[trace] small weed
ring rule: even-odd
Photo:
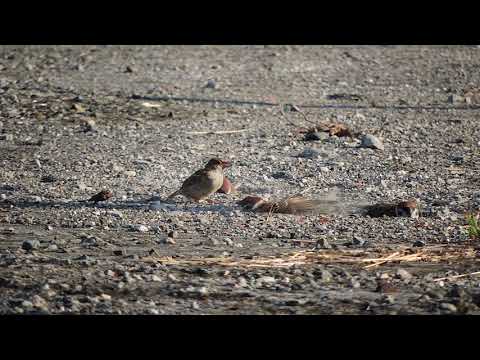
[[[479,218],[479,214],[473,215],[475,214],[467,214],[466,219],[467,219],[468,227],[468,235],[473,239],[480,239],[480,231]]]

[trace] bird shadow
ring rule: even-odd
[[[30,208],[43,209],[78,209],[87,208],[103,210],[119,210],[134,209],[150,211],[179,211],[195,213],[206,213],[210,212],[227,213],[237,209],[229,204],[192,204],[185,202],[181,203],[158,201],[160,205],[156,207],[152,205],[151,198],[144,198],[142,199],[129,200],[104,203],[97,203],[81,201],[57,201],[53,200],[49,201],[15,201],[10,203],[10,209],[26,209]]]

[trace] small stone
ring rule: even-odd
[[[114,255],[119,256],[124,256],[126,255],[126,251],[123,249],[116,249],[118,250],[114,250],[113,253]]]
[[[192,304],[192,309],[199,310],[200,308],[200,307],[197,301],[193,301]]]
[[[316,244],[316,248],[325,249],[331,249],[332,247],[329,243],[327,239],[325,238],[322,238],[318,239]]]
[[[326,270],[321,270],[320,275],[320,277],[321,281],[325,282],[329,282],[332,281],[333,277],[333,276],[330,271]]]
[[[111,301],[111,296],[107,294],[102,294],[98,297],[102,300],[107,301]]]
[[[47,250],[50,251],[56,251],[58,250],[58,246],[56,244],[52,244],[48,246]]]
[[[147,310],[147,313],[151,315],[159,315],[160,313],[157,309],[151,308]]]
[[[114,277],[115,276],[115,272],[111,270],[107,270],[105,273],[106,275],[110,277]]]
[[[43,175],[40,181],[43,182],[48,183],[52,183],[56,181],[56,178],[54,176],[50,175],[45,175],[44,177]]]
[[[247,287],[248,285],[248,284],[245,278],[243,277],[239,277],[238,280],[238,287]]]
[[[136,171],[130,170],[126,170],[128,171],[124,171],[124,175],[126,175],[128,177],[135,177],[136,175]]]
[[[178,236],[178,232],[176,231],[171,231],[166,235],[170,238],[177,238]]]
[[[135,72],[134,68],[129,65],[127,65],[125,69],[126,74],[127,73],[131,73]]]
[[[262,276],[255,281],[262,284],[264,283],[271,284],[272,284],[276,282],[275,278],[271,276]]]
[[[32,251],[30,250],[36,249],[40,247],[40,242],[37,240],[25,240],[22,244],[22,249],[28,251]]]
[[[303,150],[303,152],[298,155],[299,157],[303,158],[312,159],[317,158],[320,156],[320,152],[318,150],[311,148],[307,148]]]
[[[151,277],[151,281],[154,282],[162,282],[162,279],[156,275],[152,275]]]
[[[11,141],[13,141],[14,138],[12,134],[1,134],[0,136],[0,140]]]
[[[366,242],[365,240],[355,235],[353,238],[352,243],[353,245],[360,246],[364,246]]]
[[[48,304],[47,301],[38,295],[34,295],[32,298],[32,305],[37,308],[43,309],[47,309],[48,308]]]
[[[330,171],[329,167],[323,166],[325,167],[320,167],[320,171],[326,173],[330,172]]]
[[[169,280],[175,281],[178,279],[172,274],[168,274],[168,276],[167,276]]]
[[[224,241],[228,246],[233,246],[234,244],[234,242],[229,238],[225,238]]]
[[[455,94],[451,94],[450,96],[449,94],[447,101],[452,104],[457,103],[461,103],[465,102],[465,98],[462,96],[457,95]]]
[[[317,141],[326,140],[329,138],[329,134],[326,132],[307,132],[309,133],[305,134],[304,139],[306,141]]]
[[[130,225],[130,229],[133,231],[140,232],[148,232],[150,230],[148,226],[139,224],[141,225]]]
[[[176,242],[173,238],[169,237],[165,237],[167,238],[164,238],[162,242],[166,244],[176,244]]]
[[[220,245],[220,243],[217,239],[213,238],[207,238],[209,239],[205,240],[205,244],[207,245],[216,246]]]
[[[426,243],[425,242],[421,240],[418,240],[414,242],[413,245],[415,247],[422,247],[426,245]]]
[[[451,312],[457,312],[457,308],[454,304],[448,303],[441,303],[440,306],[440,308]]]
[[[397,277],[405,281],[407,281],[411,280],[413,276],[407,271],[403,269],[398,269],[396,273],[396,277]]]
[[[211,79],[210,79],[207,81],[206,88],[210,88],[212,89],[217,88],[217,84],[215,80]]]
[[[384,150],[384,146],[382,142],[376,137],[370,134],[368,134],[363,136],[361,142],[361,146],[367,148],[371,148],[375,149]]]

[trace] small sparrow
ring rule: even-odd
[[[373,217],[380,217],[384,216],[393,217],[410,217],[416,219],[419,217],[419,209],[416,200],[411,200],[403,201],[395,204],[391,203],[383,203],[371,205],[365,207],[366,215]]]
[[[86,201],[92,201],[96,204],[98,202],[105,201],[109,199],[113,196],[113,193],[109,190],[103,190],[93,196],[88,200]]]
[[[167,199],[170,199],[178,195],[182,195],[197,202],[208,199],[207,198],[211,195],[221,189],[224,183],[224,176],[223,169],[232,166],[230,162],[214,158],[211,158],[203,169],[198,170],[184,181],[180,189],[171,194]]]
[[[236,203],[248,210],[259,212],[292,214],[301,214],[314,211],[326,213],[330,213],[336,202],[329,200],[317,200],[307,199],[300,196],[289,197],[278,201],[269,201],[258,196],[247,196],[247,197]]]

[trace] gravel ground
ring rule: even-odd
[[[467,95],[480,81],[480,48],[463,46],[111,46],[1,46],[0,55],[0,313],[5,314],[366,314],[475,314],[480,312],[480,276],[467,276],[435,281],[441,278],[478,271],[477,242],[468,236],[464,214],[480,209],[478,99]],[[346,211],[323,216],[268,215],[245,212],[234,203],[248,193],[274,198],[300,193],[317,199],[336,190],[344,207],[415,198],[421,205],[421,218],[372,218]],[[474,255],[438,261],[391,262],[365,268],[365,264],[324,260],[269,267],[241,265],[233,262],[280,258],[310,250],[317,253],[356,253],[371,256],[432,247],[470,248]],[[241,193],[213,195],[216,204],[194,204],[180,197],[172,205],[157,201],[177,189],[183,180],[213,156],[233,161],[226,173]],[[311,122],[343,122],[356,132],[376,136],[384,150],[361,147],[359,140],[333,136],[307,142],[297,129],[310,126],[298,111],[281,112],[278,103],[297,105]],[[84,201],[102,189],[111,189],[114,198],[96,205]]]

